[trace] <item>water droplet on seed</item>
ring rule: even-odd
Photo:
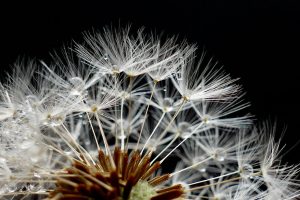
[[[248,164],[243,164],[240,168],[240,174],[243,178],[247,178],[251,177],[251,174],[252,176],[254,170],[253,169],[252,165]]]

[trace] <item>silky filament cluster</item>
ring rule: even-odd
[[[11,74],[0,85],[0,199],[90,200],[179,200],[183,199],[208,200],[265,200],[280,199],[284,200],[297,199],[300,194],[299,182],[296,178],[299,171],[298,166],[291,166],[280,163],[281,148],[274,138],[275,126],[268,122],[253,123],[254,116],[246,111],[250,104],[243,100],[245,94],[239,84],[237,78],[231,78],[218,63],[204,54],[197,55],[196,46],[171,38],[159,37],[141,30],[105,28],[102,33],[84,33],[84,42],[64,48],[62,52],[52,54],[52,62],[36,61],[20,61],[16,63]]]

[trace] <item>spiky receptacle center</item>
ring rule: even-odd
[[[98,156],[99,158],[97,163],[92,165],[84,161],[74,161],[71,167],[67,168],[64,173],[57,175],[56,187],[49,195],[49,199],[62,200],[90,200],[94,199],[111,200],[169,200],[178,198],[183,195],[183,189],[180,184],[160,189],[156,189],[157,186],[169,179],[170,175],[166,174],[160,176],[152,177],[153,173],[160,167],[160,163],[156,162],[152,165],[150,165],[151,151],[142,157],[138,151],[133,151],[129,156],[127,151],[122,151],[116,146],[112,160],[100,149]]]
[[[132,189],[130,195],[129,200],[147,199],[151,199],[151,197],[156,195],[157,194],[154,187],[153,187],[146,181],[139,181]]]

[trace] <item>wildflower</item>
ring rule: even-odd
[[[167,39],[163,42],[155,36],[147,35],[141,30],[134,36],[130,35],[130,28],[123,30],[104,30],[104,34],[85,34],[86,44],[76,44],[75,52],[67,52],[64,48],[62,57],[55,54],[53,63],[34,64],[30,61],[27,66],[17,67],[6,83],[0,85],[0,199],[37,199],[60,200],[114,199],[131,200],[212,199],[285,199],[296,199],[299,195],[299,184],[294,178],[298,171],[298,167],[278,164],[279,145],[267,131],[271,130],[267,127],[251,127],[251,116],[237,113],[249,107],[247,103],[243,103],[240,86],[226,74],[219,70],[212,60],[206,62],[203,55],[195,67],[195,47],[186,43],[177,44],[175,38]]]

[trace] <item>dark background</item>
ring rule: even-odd
[[[82,41],[82,32],[92,30],[92,28],[101,30],[104,25],[125,25],[130,24],[135,28],[146,27],[148,31],[164,32],[170,35],[178,35],[182,39],[186,38],[190,43],[197,43],[200,50],[205,48],[208,54],[215,57],[233,77],[241,77],[240,82],[247,93],[246,99],[252,103],[251,112],[256,115],[258,121],[270,118],[278,122],[278,137],[282,133],[283,127],[288,127],[282,143],[287,145],[282,152],[287,152],[299,139],[300,132],[298,128],[300,111],[298,94],[300,89],[298,69],[300,65],[299,57],[300,33],[300,8],[296,0],[264,0],[250,1],[210,0],[193,2],[187,1],[178,2],[172,1],[156,2],[148,0],[136,3],[127,1],[117,2],[105,1],[80,1],[61,4],[52,1],[48,3],[20,3],[14,2],[9,5],[0,5],[0,53],[1,80],[5,71],[9,71],[11,66],[19,56],[48,60],[49,56],[48,52],[58,49],[71,40]],[[289,151],[284,160],[295,164],[300,161],[300,144]]]

